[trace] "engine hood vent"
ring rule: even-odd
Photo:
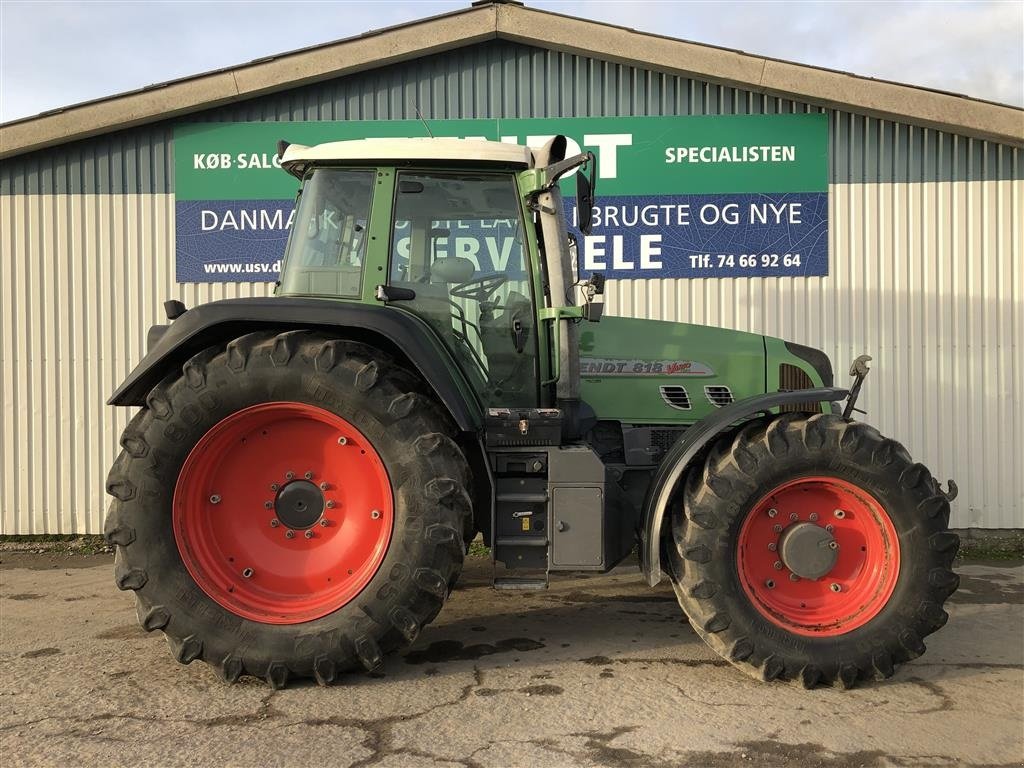
[[[730,404],[734,402],[734,397],[729,387],[718,385],[708,385],[704,387],[705,395],[710,403],[714,406],[719,408]]]
[[[680,410],[691,410],[691,403],[689,395],[685,387],[677,385],[664,385],[659,387],[660,393],[663,400],[669,407]]]

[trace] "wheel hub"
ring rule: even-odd
[[[810,579],[818,579],[830,572],[838,559],[838,548],[832,533],[817,525],[808,522],[794,524],[784,530],[779,540],[778,551],[784,566],[801,578]]]
[[[882,611],[893,592],[900,570],[900,547],[897,532],[885,509],[867,490],[836,476],[804,476],[779,484],[754,503],[740,527],[737,540],[736,567],[742,588],[756,609],[770,622],[795,634],[821,637],[838,636],[864,625]]]
[[[294,624],[318,619],[346,605],[372,581],[387,552],[394,525],[394,499],[386,466],[372,443],[351,421],[320,407],[298,402],[278,401],[254,405],[231,414],[212,426],[193,448],[184,462],[176,484],[173,503],[174,538],[184,566],[207,596],[239,617],[268,624]]]
[[[274,509],[278,520],[284,525],[293,530],[305,530],[316,524],[322,516],[325,506],[325,500],[322,492],[313,482],[306,480],[295,480],[286,484],[278,491],[274,504]]]

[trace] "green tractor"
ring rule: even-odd
[[[637,550],[643,579],[652,587],[668,577],[693,628],[720,655],[758,678],[851,686],[859,680],[884,678],[925,650],[923,639],[947,622],[943,604],[959,583],[951,568],[959,541],[947,528],[954,485],[945,490],[900,444],[852,418],[867,360],[855,361],[850,389],[835,387],[829,358],[820,351],[769,337],[696,325],[601,316],[602,275],[578,276],[577,236],[568,231],[559,180],[575,174],[577,210],[592,210],[595,158],[588,153],[567,158],[564,136],[540,148],[456,139],[364,140],[278,148],[283,168],[302,182],[275,297],[216,301],[187,310],[178,300],[165,303],[170,324],[150,329],[147,355],[109,400],[112,405],[141,407],[125,430],[106,488],[113,497],[104,533],[116,550],[116,586],[135,592],[139,620],[146,630],[163,630],[178,661],[204,660],[229,682],[250,674],[276,687],[307,676],[328,685],[349,669],[376,670],[386,655],[414,641],[453,591],[469,544],[479,532],[491,551],[496,589],[543,589],[551,572],[606,572]]]

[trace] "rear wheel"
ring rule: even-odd
[[[948,617],[941,605],[959,584],[951,568],[959,539],[948,531],[949,502],[925,467],[912,461],[904,448],[867,425],[847,422],[835,415],[785,415],[751,424],[713,446],[703,467],[690,472],[682,496],[683,513],[672,520],[673,540],[668,556],[677,596],[697,632],[719,653],[747,672],[764,679],[798,680],[809,688],[820,682],[850,687],[860,679],[889,677],[896,665],[924,653],[924,637],[944,625]]]
[[[250,673],[279,688],[291,677],[313,677],[325,685],[350,668],[377,669],[386,653],[414,640],[421,627],[435,617],[461,570],[464,527],[469,516],[468,469],[445,413],[419,390],[417,379],[380,353],[363,345],[301,332],[251,334],[197,355],[153,390],[122,438],[123,451],[109,474],[107,489],[114,496],[106,526],[107,540],[116,545],[117,586],[135,591],[140,622],[148,630],[163,629],[178,661],[205,660],[229,681]]]

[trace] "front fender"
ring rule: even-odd
[[[716,411],[690,427],[663,459],[648,490],[644,505],[640,536],[640,550],[641,570],[645,580],[652,586],[660,582],[662,575],[660,560],[661,529],[668,504],[686,471],[700,451],[721,433],[732,425],[744,422],[758,415],[770,413],[772,408],[809,402],[835,402],[846,398],[849,393],[845,388],[821,388],[761,394],[735,402]]]
[[[335,332],[385,348],[405,356],[442,401],[461,431],[477,432],[482,424],[482,411],[475,395],[446,349],[429,327],[413,315],[396,308],[310,298],[260,297],[223,300],[197,306],[179,317],[161,334],[155,338],[146,355],[111,396],[107,404],[121,406],[144,405],[147,394],[171,369],[181,366],[191,357],[206,348],[250,332],[266,329],[290,330],[307,328]]]

